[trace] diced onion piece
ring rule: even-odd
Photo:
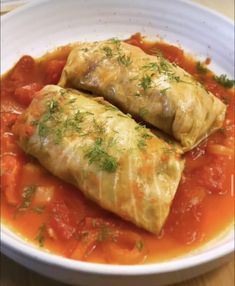
[[[15,99],[21,104],[25,106],[29,106],[29,105],[33,99],[37,91],[38,91],[44,87],[40,84],[35,82],[30,84],[29,84],[16,88],[14,95]]]
[[[231,156],[233,155],[233,151],[232,149],[222,145],[218,144],[214,144],[212,145],[208,145],[207,149],[209,153],[216,154],[216,155]]]
[[[55,231],[50,227],[48,228],[47,229],[47,230],[49,237],[55,240],[57,239],[57,237]]]
[[[54,193],[55,190],[53,186],[39,186],[36,191],[35,194],[33,201],[34,204],[40,205],[44,205],[48,203],[52,200]]]

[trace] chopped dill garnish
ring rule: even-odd
[[[144,76],[143,76],[139,84],[139,86],[143,88],[145,92],[148,88],[150,88],[152,84],[152,80],[151,76],[147,75],[146,75]]]
[[[117,160],[116,158],[108,154],[104,148],[103,139],[101,138],[97,138],[94,144],[94,145],[87,149],[85,156],[89,161],[89,165],[90,164],[96,163],[102,171],[103,170],[109,172],[115,172],[117,168],[118,165]]]
[[[127,67],[128,66],[132,63],[131,57],[129,56],[123,55],[119,55],[117,59],[119,63],[120,64],[121,64]]]
[[[148,70],[155,71],[159,71],[159,68],[157,63],[155,62],[151,62],[148,64],[143,66],[143,68]]]
[[[147,133],[143,133],[141,136],[143,137],[141,138],[148,139],[149,139],[153,137],[153,136]]]
[[[172,72],[172,65],[167,60],[162,57],[161,58],[159,65],[160,66],[159,68],[159,72],[163,72],[167,73]]]
[[[63,129],[57,128],[55,131],[55,138],[54,143],[56,144],[60,144],[63,138]]]
[[[100,133],[104,133],[105,132],[105,128],[104,123],[98,123],[96,119],[94,117],[93,119],[93,123],[95,131],[95,132]]]
[[[121,43],[121,41],[119,39],[115,38],[111,38],[109,41],[113,44],[117,46],[118,47],[120,47]]]
[[[108,105],[104,105],[105,110],[107,111],[111,110],[109,111],[118,111],[120,110],[116,107],[110,104],[106,104]]]
[[[37,240],[39,244],[40,247],[43,247],[44,246],[45,238],[46,226],[47,225],[43,224],[39,226],[37,234],[35,238],[35,240]]]
[[[59,92],[62,97],[64,97],[67,92],[65,91],[67,90],[61,89]]]
[[[33,196],[35,193],[37,189],[37,186],[33,185],[29,185],[31,186],[28,186],[23,189],[23,193],[22,194],[23,200],[19,207],[18,206],[18,210],[25,210],[30,207],[32,200]]]
[[[59,112],[59,106],[58,101],[57,101],[53,99],[51,99],[48,103],[48,110],[50,114],[53,114],[57,112],[58,110]]]
[[[142,138],[140,138],[137,143],[137,145],[139,149],[143,149],[147,147],[146,140],[145,140]]]
[[[111,58],[113,55],[112,49],[110,47],[106,46],[104,47],[103,48],[104,53],[105,51],[105,56],[109,58]]]
[[[148,147],[147,146],[146,140],[151,139],[153,137],[150,133],[148,129],[147,129],[145,125],[137,124],[139,125],[135,127],[135,129],[139,134],[139,138],[137,142],[137,147],[142,150],[146,148],[144,147]]]
[[[40,122],[38,124],[38,134],[40,138],[44,138],[48,135],[49,131],[49,128],[44,124],[46,123]]]
[[[226,88],[232,88],[235,84],[235,80],[232,80],[227,77],[227,75],[223,74],[219,76],[214,76],[215,81],[221,85]]]
[[[167,90],[171,89],[169,87],[161,90],[160,91],[161,96],[162,95],[166,95]]]

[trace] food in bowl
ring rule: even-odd
[[[207,68],[208,58],[205,63],[197,62],[185,54],[182,49],[162,42],[149,43],[137,34],[127,40],[125,44],[118,40],[111,40],[115,53],[107,43],[77,44],[63,47],[37,60],[25,55],[2,79],[2,174],[3,186],[2,213],[4,222],[27,239],[52,252],[78,260],[115,264],[128,264],[147,263],[169,259],[188,253],[211,239],[230,224],[233,218],[233,200],[232,187],[234,151],[234,96],[233,81],[224,76],[216,76]],[[176,109],[191,122],[183,133],[184,117],[173,127],[173,121],[177,119],[173,113]],[[162,111],[154,122],[154,102],[161,103]],[[170,139],[157,132],[152,124],[175,137]],[[132,45],[142,48],[132,59]],[[95,95],[103,96],[119,107],[123,112],[113,105]],[[131,54],[118,54],[121,45]],[[179,89],[188,100],[182,103]],[[158,96],[161,98],[148,103],[148,97],[154,98]],[[201,110],[187,114],[187,105],[192,110]],[[95,50],[101,44],[102,56]],[[110,95],[109,90],[113,88],[115,92]],[[80,57],[86,60],[80,64]],[[193,133],[193,126],[199,126]],[[134,93],[129,93],[133,85]],[[85,197],[93,199],[97,205]],[[84,90],[75,92],[74,88]],[[132,79],[129,73],[135,73]],[[195,114],[204,114],[198,118]],[[108,72],[113,67],[114,73]],[[125,95],[126,81],[128,88]],[[199,119],[204,118],[203,125]],[[182,174],[184,159],[185,167]]]

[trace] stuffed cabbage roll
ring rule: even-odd
[[[63,87],[79,88],[85,90],[93,92],[102,96],[120,108],[124,111],[140,118],[172,136],[179,141],[185,150],[190,150],[209,134],[221,127],[224,119],[226,109],[224,104],[210,92],[206,91],[204,87],[198,82],[194,80],[192,76],[176,65],[171,63],[161,56],[154,56],[148,55],[139,48],[117,40],[112,39],[106,41],[90,43],[83,43],[79,44],[71,51],[61,77],[59,85]]]
[[[158,138],[148,129],[136,123],[131,117],[120,112],[117,108],[100,98],[93,98],[83,93],[70,89],[64,89],[58,86],[48,85],[38,93],[27,110],[20,116],[14,127],[14,131],[23,150],[37,158],[43,166],[55,175],[76,186],[88,197],[104,208],[137,225],[149,231],[157,234],[163,225],[181,177],[184,163],[180,156],[180,150]]]

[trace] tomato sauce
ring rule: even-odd
[[[1,174],[2,178],[1,193],[1,213],[3,223],[28,240],[42,248],[66,257],[74,259],[93,262],[117,264],[134,264],[161,261],[185,254],[204,244],[224,230],[232,223],[234,210],[234,89],[221,86],[214,78],[213,73],[206,68],[198,68],[198,63],[187,55],[180,48],[161,42],[152,43],[144,41],[140,35],[136,34],[126,41],[132,44],[138,46],[147,53],[152,54],[160,53],[170,61],[175,63],[183,68],[191,74],[216,96],[227,103],[226,119],[222,128],[185,155],[186,164],[182,178],[171,208],[169,216],[161,232],[158,236],[149,233],[131,224],[104,210],[84,197],[79,190],[55,177],[46,170],[33,158],[22,151],[18,146],[11,129],[17,117],[30,103],[37,91],[47,84],[57,84],[69,53],[72,46],[62,47],[36,60],[29,56],[23,56],[16,64],[1,80],[1,98],[2,102],[1,121]],[[204,67],[211,61],[205,59]]]

